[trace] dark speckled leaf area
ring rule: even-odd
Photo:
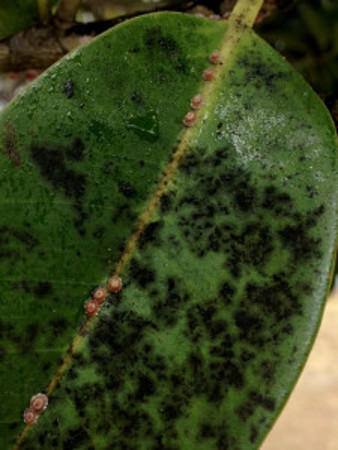
[[[110,295],[75,352],[68,368],[50,396],[49,406],[19,446],[23,449],[136,450],[232,450],[257,449],[276,418],[298,376],[316,333],[327,291],[336,238],[336,203],[335,186],[336,136],[329,115],[310,88],[279,55],[249,29],[244,32],[220,74],[217,89],[212,90],[178,164],[120,274],[124,282],[122,292]],[[22,414],[33,394],[45,392],[85,319],[83,304],[95,287],[105,282],[118,262],[185,132],[182,120],[190,108],[190,99],[203,89],[202,71],[209,67],[209,54],[221,45],[227,24],[178,14],[167,13],[140,18],[124,23],[63,59],[34,82],[0,116],[0,315],[1,449],[10,449],[23,429]]]

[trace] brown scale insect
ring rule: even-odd
[[[122,280],[119,276],[115,275],[108,280],[108,288],[110,292],[114,293],[118,293],[122,288]]]
[[[89,299],[91,300],[86,301],[84,306],[85,308],[86,313],[89,317],[93,316],[97,314],[100,308],[100,307],[99,303],[95,300],[93,299]]]
[[[196,121],[197,121],[197,117],[195,113],[193,111],[189,111],[185,116],[183,122],[186,127],[190,127],[194,125],[195,125]]]
[[[202,106],[203,102],[201,94],[198,94],[194,96],[191,101],[191,107],[194,109],[198,109]]]
[[[214,77],[214,71],[211,69],[206,69],[203,73],[203,79],[206,81],[212,81]]]
[[[32,425],[36,423],[39,416],[38,415],[33,409],[29,408],[27,408],[24,412],[24,420],[25,424],[30,425]]]
[[[93,299],[97,301],[99,304],[103,303],[107,295],[107,290],[103,287],[99,287],[94,291],[93,295]]]
[[[48,404],[48,398],[45,394],[41,393],[38,393],[31,398],[30,403],[30,408],[38,414],[39,414],[45,410],[47,408]]]
[[[219,62],[221,55],[219,51],[218,50],[214,50],[211,54],[209,58],[209,61],[213,64],[217,64]]]

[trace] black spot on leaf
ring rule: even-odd
[[[119,186],[119,190],[125,197],[130,198],[134,197],[136,193],[136,191],[134,187],[128,182],[121,182]]]
[[[62,90],[68,99],[72,98],[74,94],[74,84],[72,80],[70,79],[68,79],[63,86]]]
[[[87,181],[87,176],[79,171],[74,170],[72,166],[70,167],[67,159],[78,161],[83,158],[84,148],[82,142],[77,139],[70,148],[58,147],[50,147],[38,145],[31,146],[31,155],[33,160],[37,166],[42,177],[46,181],[56,190],[60,192],[71,200],[74,209],[77,213],[77,218],[73,221],[80,235],[84,235],[84,230],[83,225],[87,218],[87,214],[84,210],[83,199],[86,191]]]

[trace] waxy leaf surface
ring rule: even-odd
[[[257,448],[272,424],[299,374],[317,329],[326,294],[336,235],[335,173],[336,145],[334,129],[328,114],[315,94],[279,55],[247,28],[211,83],[196,125],[187,132],[182,122],[194,94],[205,92],[202,72],[210,66],[209,54],[222,45],[228,24],[177,14],[166,13],[144,17],[122,24],[62,60],[38,79],[3,112],[0,119],[0,203],[1,435],[1,448],[10,449],[23,429],[22,414],[33,394],[45,392],[53,379],[57,381],[47,409],[20,442],[20,449],[39,449],[252,449]],[[85,317],[83,306],[93,289],[106,281],[118,263],[124,290],[110,296],[76,347],[61,380],[54,377]],[[166,179],[161,191],[157,187],[165,173]],[[177,149],[183,153],[173,166]]]

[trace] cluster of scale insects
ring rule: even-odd
[[[30,402],[30,406],[24,412],[24,422],[28,425],[32,425],[36,423],[39,416],[46,409],[48,405],[48,398],[45,394],[41,393],[38,393],[31,398]]]
[[[190,111],[184,116],[183,122],[186,127],[190,127],[194,125],[197,121],[197,116],[194,111]],[[196,94],[191,101],[191,108],[194,110],[200,109],[203,104],[203,99],[201,94]],[[209,57],[209,61],[214,65],[220,62],[221,56],[220,52],[218,50],[214,50]],[[203,72],[203,77],[204,81],[212,81],[214,78],[214,72],[210,67]],[[222,17],[218,15],[212,15],[208,18],[217,21],[222,19],[228,20],[231,12],[226,12]],[[261,10],[256,18],[255,23],[261,22],[265,15],[265,11]],[[200,15],[203,19],[205,16]],[[199,16],[197,13],[196,16]]]
[[[105,301],[107,297],[109,292],[114,293],[118,293],[122,288],[122,280],[119,276],[115,275],[108,279],[107,286],[100,286],[94,290],[91,298],[85,302],[84,306],[87,316],[90,317],[97,315],[103,302]],[[48,405],[48,399],[47,395],[42,393],[38,393],[31,398],[30,402],[30,406],[24,412],[24,422],[28,425],[34,425],[37,421],[40,414],[44,412]]]
[[[186,127],[190,127],[196,124],[197,118],[197,114],[193,111],[189,111],[185,116],[183,122]],[[201,108],[203,104],[203,99],[201,94],[196,94],[192,99],[190,105],[193,110],[197,110]],[[211,82],[214,78],[214,71],[210,68],[203,71],[203,77],[204,81]],[[217,64],[220,60],[221,55],[218,50],[214,50],[209,57],[209,61],[213,64]]]
[[[107,287],[101,286],[95,289],[93,293],[92,298],[86,301],[84,306],[86,314],[90,317],[96,315],[99,311],[101,305],[105,300],[108,294],[108,291],[112,293],[118,293],[122,288],[122,280],[119,276],[115,275],[108,279]]]

